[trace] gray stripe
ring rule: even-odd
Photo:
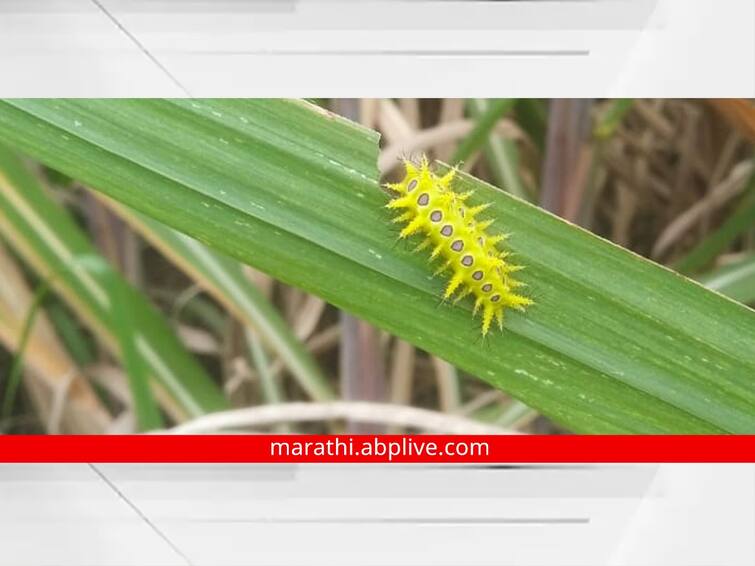
[[[194,566],[187,556],[155,525],[150,521],[144,513],[121,492],[94,464],[88,464],[91,469],[108,485],[113,492],[137,514],[177,555],[184,561],[187,566]]]
[[[412,57],[457,57],[461,58],[484,57],[496,58],[503,57],[582,57],[590,55],[590,49],[537,50],[511,49],[475,49],[455,50],[433,49],[333,49],[273,49],[236,50],[159,50],[163,54],[212,55],[217,56],[322,56],[369,57],[407,56]]]
[[[481,517],[440,518],[436,517],[361,517],[283,518],[261,517],[258,518],[202,519],[192,518],[170,519],[161,519],[160,523],[181,523],[185,522],[235,524],[376,524],[399,525],[409,524],[442,525],[455,525],[459,526],[472,525],[547,525],[570,524],[590,524],[590,517],[558,517],[554,518],[544,517],[493,517],[489,518]]]
[[[191,97],[190,93],[183,85],[138,39],[116,18],[101,4],[100,0],[90,0],[118,29],[151,61],[160,69],[162,73],[168,77],[170,81],[174,83],[186,96]]]

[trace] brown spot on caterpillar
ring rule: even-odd
[[[480,270],[476,271],[475,271],[472,276],[474,280],[480,281],[483,277],[483,272]]]
[[[460,252],[464,249],[464,244],[462,240],[455,240],[451,245],[451,249],[456,252]]]
[[[474,257],[470,255],[466,255],[462,258],[461,262],[464,266],[468,267],[473,265],[474,261]]]
[[[453,227],[450,225],[446,225],[442,227],[441,231],[440,231],[442,235],[446,237],[450,237],[453,233]]]
[[[418,197],[417,202],[420,206],[425,206],[429,203],[430,199],[430,197],[428,193],[423,193]]]
[[[418,180],[416,179],[412,179],[407,186],[407,192],[411,192],[416,188],[418,184]]]
[[[495,303],[496,301],[497,303],[500,299],[500,295],[496,294],[497,295],[493,295],[490,300]]]
[[[439,222],[442,218],[442,213],[440,210],[436,210],[431,213],[430,218],[433,222]]]
[[[482,291],[486,293],[489,293],[492,289],[492,284],[488,283],[485,283],[481,288]]]

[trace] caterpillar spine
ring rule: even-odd
[[[444,300],[454,297],[454,303],[472,294],[474,301],[473,315],[482,314],[481,331],[483,336],[487,335],[494,319],[499,328],[503,329],[504,311],[508,308],[522,311],[534,301],[514,291],[524,285],[511,275],[524,267],[508,262],[509,253],[497,248],[508,236],[503,234],[492,235],[487,232],[494,220],[482,220],[478,218],[491,204],[468,206],[467,201],[471,193],[457,193],[450,187],[456,174],[456,168],[441,176],[435,175],[430,169],[427,158],[423,157],[419,166],[405,160],[406,174],[400,183],[386,185],[395,195],[386,206],[401,213],[392,222],[405,224],[400,233],[402,239],[421,233],[425,238],[416,246],[415,251],[431,249],[430,260],[441,262],[435,274],[451,273],[444,294]]]

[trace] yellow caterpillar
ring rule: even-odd
[[[443,299],[449,299],[458,291],[455,302],[469,295],[474,295],[474,315],[482,311],[482,335],[486,336],[494,318],[502,330],[505,308],[521,310],[534,303],[530,299],[514,292],[522,283],[513,278],[511,274],[523,268],[505,261],[509,253],[498,249],[497,245],[505,239],[506,235],[491,235],[486,232],[494,220],[480,220],[476,217],[491,205],[485,204],[470,207],[465,203],[472,193],[455,193],[450,186],[456,174],[456,168],[439,178],[430,170],[427,158],[423,157],[419,166],[405,160],[406,174],[400,183],[385,185],[397,195],[386,206],[390,209],[398,209],[403,212],[392,221],[406,224],[399,235],[402,239],[421,232],[425,237],[415,250],[432,248],[431,259],[444,261],[435,273],[452,272]]]

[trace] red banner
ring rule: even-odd
[[[104,463],[116,462],[193,463],[316,462],[347,463],[620,463],[755,462],[755,435],[723,436],[583,436],[578,435],[544,436],[533,435],[499,436],[402,435],[212,435],[190,436],[164,435],[90,436],[10,436],[0,436],[0,462],[81,462]]]

